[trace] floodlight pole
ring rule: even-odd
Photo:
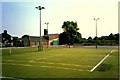
[[[46,8],[39,6],[35,8],[39,10],[40,10],[40,35],[39,42],[38,51],[42,51],[43,50],[42,47],[42,43],[41,30],[41,10]]]
[[[50,23],[46,22],[48,23],[44,23],[47,25],[47,37],[49,37],[48,30],[48,24]],[[49,41],[49,40],[47,40],[47,47],[48,49]]]
[[[96,50],[97,48],[97,20],[99,20],[99,18],[94,18],[94,19],[96,22]]]

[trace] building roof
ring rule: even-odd
[[[59,38],[59,34],[49,34],[49,40],[50,40],[54,39]],[[29,36],[29,40],[30,39],[33,41],[39,41],[39,38],[41,37],[37,36]],[[42,36],[42,41],[46,41],[47,40],[43,37],[46,35]]]
[[[59,34],[49,34],[49,40],[50,40],[54,39],[59,38]]]
[[[4,30],[4,32],[0,34],[0,42],[4,42],[3,43],[6,41],[10,42],[12,40],[12,36],[6,32],[8,31],[6,30]]]
[[[38,36],[33,36],[25,35],[23,36],[22,37],[22,38],[26,37],[32,41],[39,41],[40,37]],[[49,40],[53,40],[54,39],[59,38],[59,34],[49,34]],[[46,41],[45,37],[47,35],[42,36],[42,41]]]
[[[29,36],[29,39],[33,41],[39,41],[40,37],[38,36]],[[46,40],[42,35],[42,41],[46,41]]]

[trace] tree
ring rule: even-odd
[[[59,44],[62,45],[63,44],[67,44],[68,41],[67,34],[68,33],[64,32],[60,34],[59,37]]]
[[[79,43],[81,36],[81,35],[78,31],[79,29],[77,23],[77,22],[70,21],[72,22],[68,21],[65,21],[62,26],[62,28],[64,32],[60,34],[60,39],[59,40],[60,42],[64,40],[62,39],[66,40],[66,42],[65,43],[69,45],[70,48],[70,44]],[[64,37],[65,38],[63,38],[63,37]]]
[[[91,35],[88,39],[88,40],[92,40],[92,39]]]
[[[77,32],[76,36],[74,36],[74,43],[80,43],[80,41],[82,38],[82,37],[81,33]]]
[[[111,33],[108,37],[109,40],[114,40],[114,35]]]
[[[115,40],[118,41],[119,41],[119,33],[118,33],[113,36],[115,36]]]
[[[119,41],[120,37],[119,39],[120,36],[118,32],[117,34],[113,35],[115,36],[116,44],[119,45]]]
[[[95,36],[93,39],[93,40],[97,40],[99,38]]]

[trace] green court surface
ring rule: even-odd
[[[118,51],[117,49],[107,48],[97,48],[99,49],[91,48],[46,48],[42,51],[38,52],[37,49],[38,48],[12,48],[11,50],[11,54],[9,54],[10,50],[11,49],[2,49],[2,76],[5,77],[25,78],[118,78]],[[94,68],[107,54],[110,54],[100,65],[93,70],[93,72],[90,72],[90,70]]]

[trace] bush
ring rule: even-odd
[[[110,69],[112,65],[110,64],[102,64],[98,67],[98,71],[106,71]]]

